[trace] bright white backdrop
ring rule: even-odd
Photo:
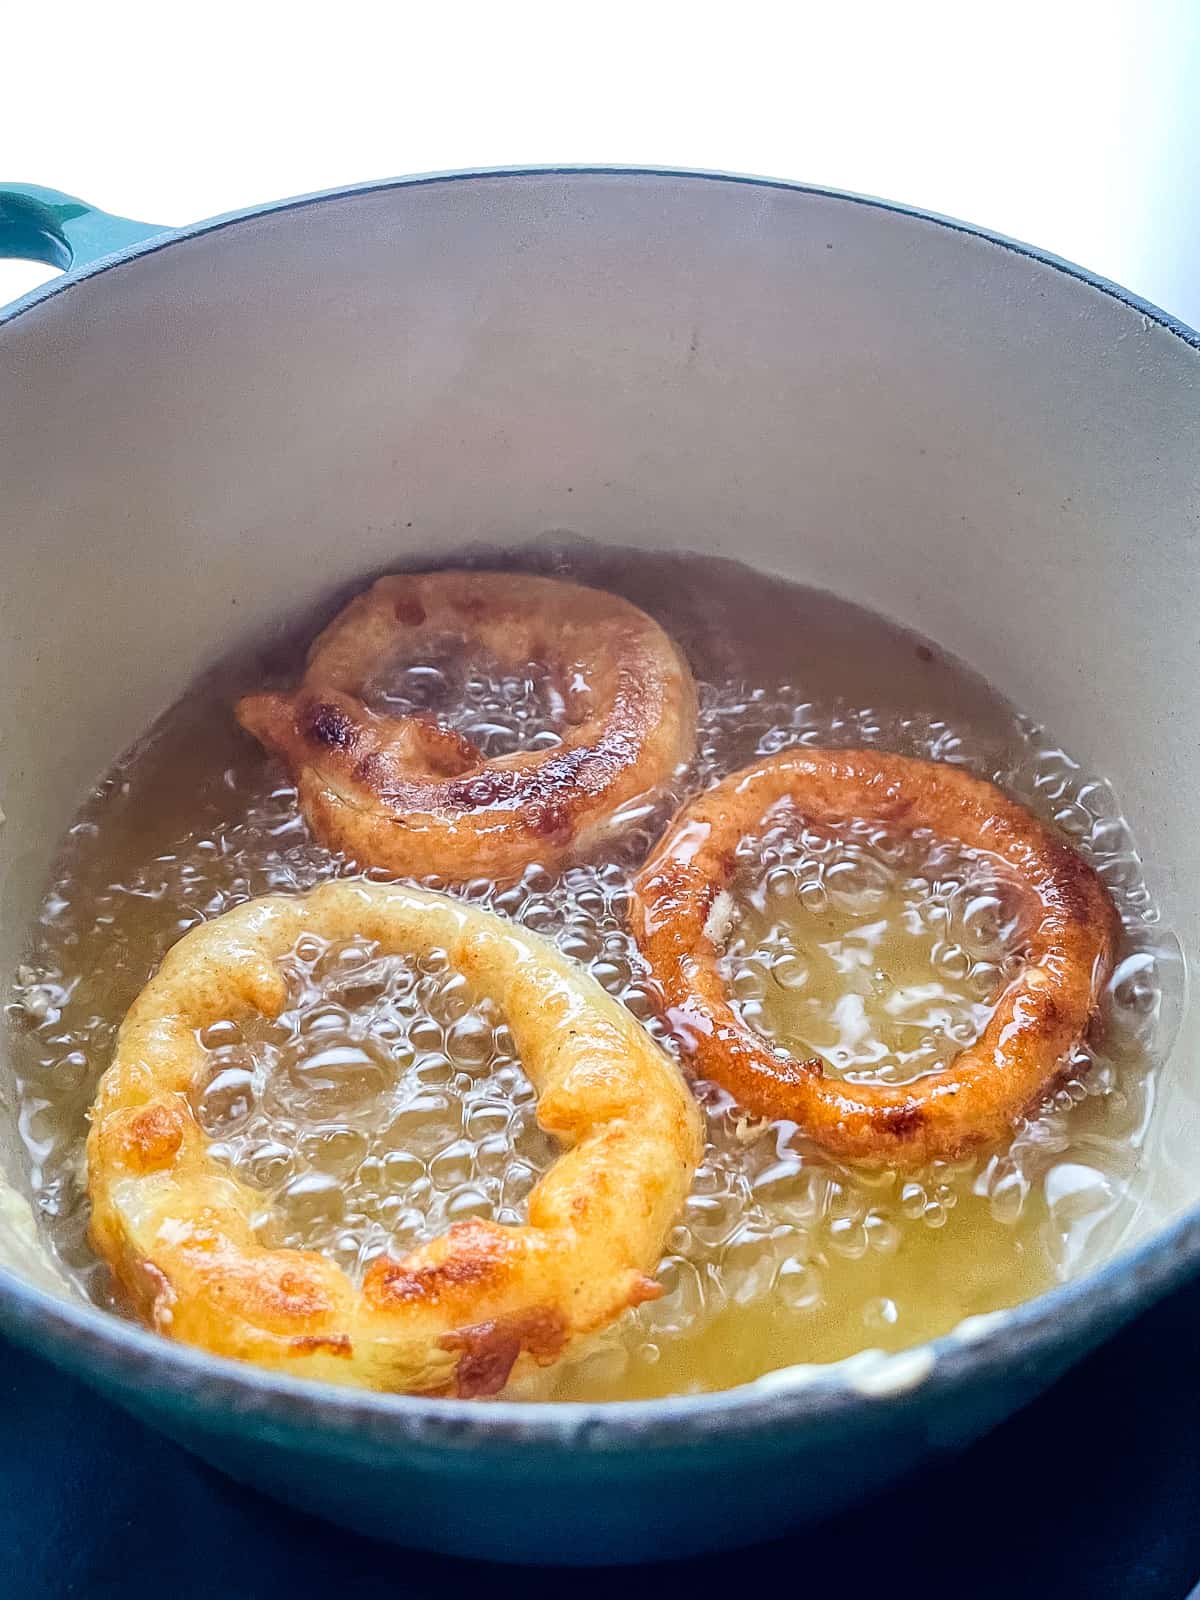
[[[1124,283],[1195,325],[1200,316],[1200,0],[1006,0],[1002,3],[741,3],[545,3],[303,6],[213,0],[206,5],[59,3],[5,16],[0,114],[0,176],[56,186],[129,216],[176,224],[272,198],[369,178],[463,166],[555,161],[639,162],[726,168],[825,183],[922,205],[1037,243]],[[43,269],[0,263],[0,303],[47,275]]]

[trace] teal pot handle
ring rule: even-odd
[[[145,223],[111,215],[67,194],[40,186],[0,182],[0,258],[17,258],[41,262],[65,270],[79,269],[156,235],[171,231],[168,226]]]

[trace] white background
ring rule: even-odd
[[[782,176],[886,196],[965,218],[1041,245],[1126,284],[1194,325],[1200,325],[1200,0],[997,0],[948,4],[762,3],[540,3],[340,5],[210,4],[62,3],[4,16],[0,86],[0,177],[55,186],[132,217],[175,224],[289,194],[405,172],[508,163],[593,161],[705,166]],[[48,275],[45,269],[0,262],[0,303]]]

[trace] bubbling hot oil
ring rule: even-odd
[[[1102,1042],[1083,1045],[1052,1099],[1019,1130],[1007,1150],[910,1174],[857,1172],[820,1152],[792,1124],[755,1122],[712,1085],[696,1086],[707,1116],[707,1150],[658,1272],[664,1293],[509,1393],[548,1399],[623,1399],[728,1387],[789,1364],[835,1360],[867,1347],[897,1349],[1024,1298],[1076,1270],[1127,1225],[1135,1205],[1132,1180],[1171,1009],[1172,943],[1158,927],[1131,838],[1110,792],[961,668],[871,614],[726,564],[627,557],[618,564],[584,563],[580,578],[622,591],[657,614],[687,649],[702,680],[698,756],[672,794],[630,809],[606,859],[553,876],[535,865],[515,886],[472,881],[451,891],[551,938],[662,1039],[652,989],[625,925],[630,880],[676,801],[757,757],[794,744],[869,745],[969,765],[1054,822],[1095,862],[1121,909],[1126,943],[1108,992]],[[497,1002],[474,992],[438,951],[415,961],[306,937],[285,961],[289,1000],[278,1020],[225,1021],[204,1032],[209,1067],[193,1088],[193,1106],[216,1156],[261,1193],[264,1241],[324,1250],[356,1279],[378,1253],[402,1253],[463,1217],[523,1221],[528,1193],[555,1158]],[[112,1304],[108,1276],[87,1245],[83,1153],[87,1112],[123,1014],[168,948],[190,927],[260,893],[298,891],[358,869],[315,844],[298,817],[294,792],[231,723],[230,701],[263,674],[243,661],[194,689],[102,783],[69,833],[16,993],[20,1114],[38,1208],[58,1256],[100,1303]],[[737,1005],[768,1041],[862,1081],[904,1082],[945,1064],[979,1033],[1000,990],[1019,967],[1023,923],[997,863],[922,834],[905,839],[860,818],[832,831],[808,828],[784,807],[742,849],[724,964]],[[378,710],[437,714],[491,755],[555,745],[563,709],[544,663],[506,672],[480,656],[440,647],[425,660],[395,664],[370,687]],[[763,613],[779,623],[764,643]]]
[[[536,1126],[536,1097],[522,1070],[496,1000],[475,992],[439,949],[411,961],[381,954],[369,943],[333,944],[306,935],[284,961],[290,999],[279,1019],[216,1023],[201,1036],[209,1054],[208,1071],[194,1087],[193,1106],[214,1156],[263,1193],[262,1237],[272,1245],[323,1250],[356,1280],[378,1253],[402,1253],[457,1221],[477,1216],[518,1224],[530,1189],[555,1156],[553,1142]]]

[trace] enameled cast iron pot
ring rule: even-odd
[[[0,186],[0,251],[67,266],[67,275],[0,314],[0,971],[14,969],[56,842],[89,783],[208,662],[358,575],[480,539],[500,544],[559,529],[607,542],[724,553],[850,597],[938,638],[1111,778],[1137,828],[1152,888],[1189,959],[1200,946],[1200,696],[1200,339],[1156,310],[1062,262],[953,222],[842,194],[714,175],[640,171],[545,170],[412,179],[304,199],[173,232],[121,221],[48,190]],[[59,1281],[33,1231],[10,1110],[0,1292],[0,1327],[239,1478],[341,1522],[417,1546],[506,1559],[587,1562],[649,1558],[762,1538],[835,1506],[992,1426],[1200,1262],[1197,1017],[1187,1006],[1148,1142],[1148,1193],[1138,1231],[1103,1269],[916,1352],[785,1374],[728,1394],[604,1407],[474,1404],[328,1390],[205,1357],[91,1309]]]

